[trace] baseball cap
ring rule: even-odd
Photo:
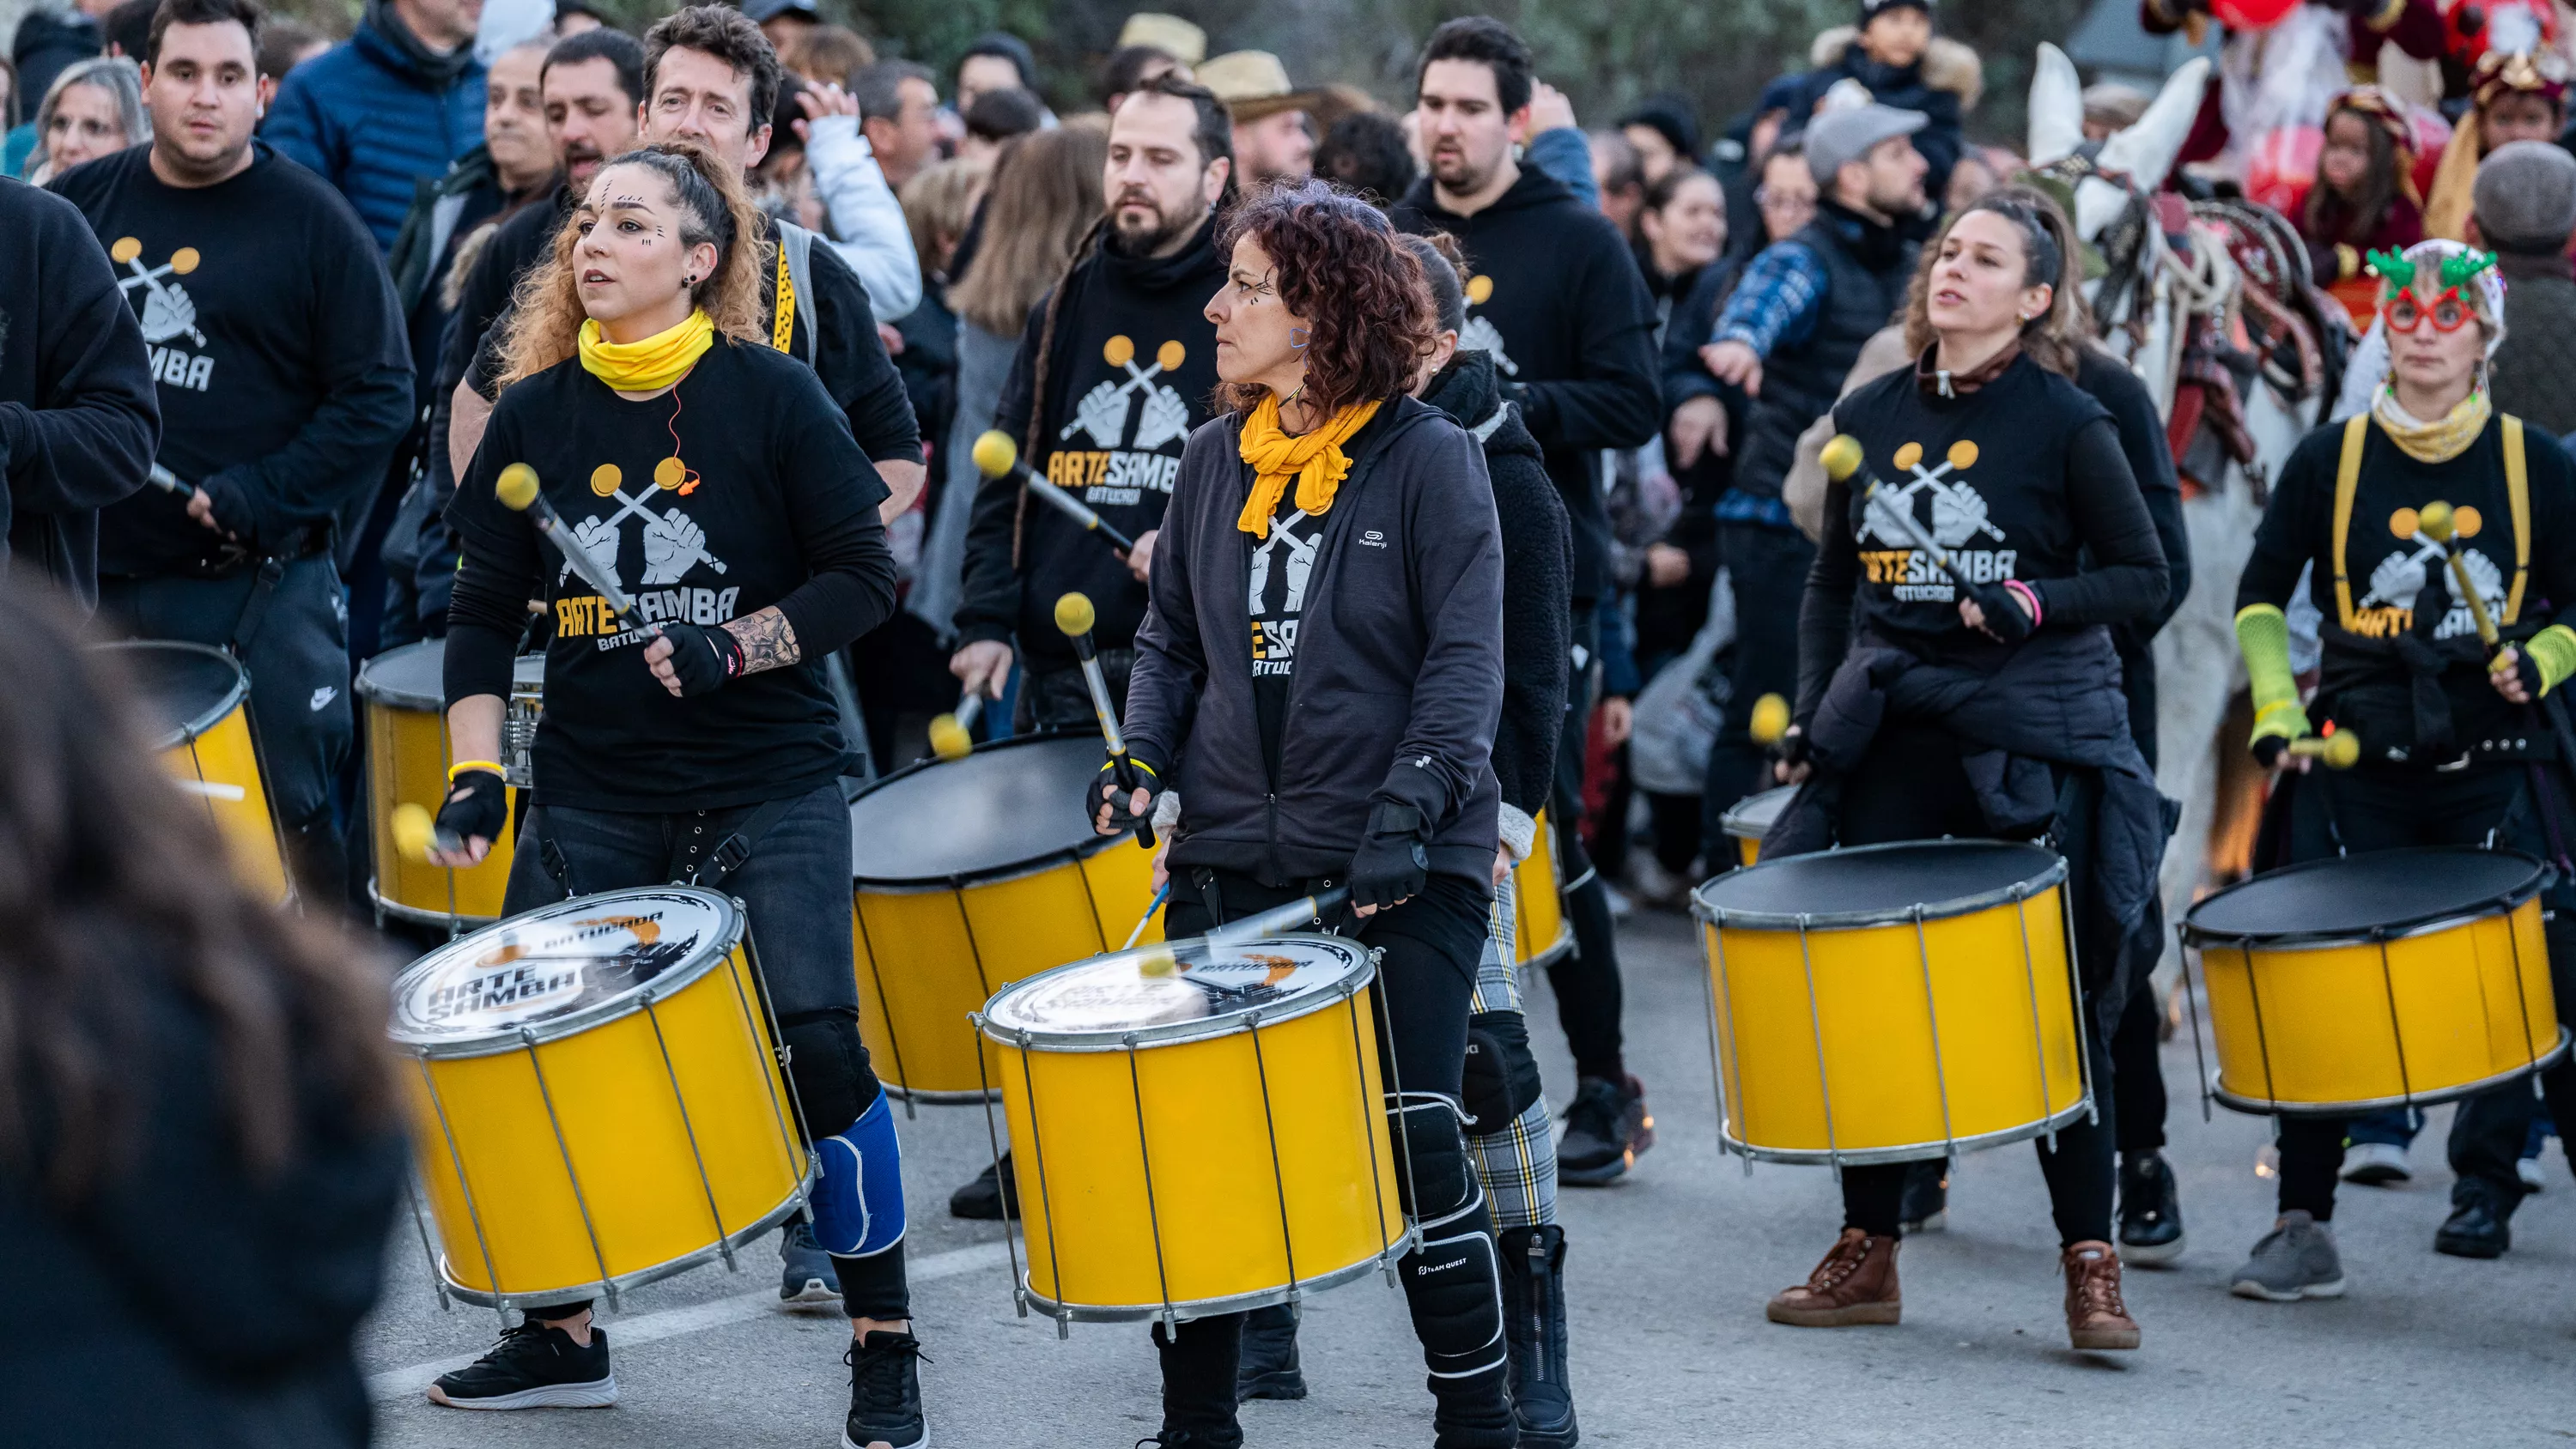
[[[1873,148],[1890,139],[1910,135],[1926,127],[1929,117],[1918,111],[1902,110],[1873,102],[1849,108],[1828,107],[1810,120],[1804,130],[1804,152],[1812,174],[1819,186],[1829,189],[1843,165],[1864,159]]]
[[[819,23],[821,18],[816,0],[743,0],[742,12],[757,24],[784,16]]]

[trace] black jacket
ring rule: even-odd
[[[2129,703],[2133,737],[2151,770],[2157,763],[2157,683],[2153,639],[2184,601],[2191,584],[2191,560],[2178,477],[2163,422],[2143,381],[2127,366],[2100,349],[2088,347],[2081,352],[2075,383],[2109,411],[2164,554],[2168,584],[2164,602],[2152,615],[2111,625],[2112,638],[2122,666],[2123,687]]]
[[[1507,395],[1520,404],[1528,429],[1539,442],[1575,532],[1573,598],[1585,604],[1611,594],[1609,528],[1598,470],[1601,450],[1643,446],[1660,425],[1653,339],[1655,308],[1625,241],[1608,220],[1535,168],[1524,168],[1512,188],[1473,217],[1441,210],[1431,178],[1420,179],[1389,215],[1405,232],[1453,234],[1468,258],[1469,321],[1461,345],[1492,350]]]
[[[18,74],[18,109],[22,122],[33,123],[38,106],[60,73],[76,62],[100,56],[106,48],[99,21],[81,13],[60,13],[43,9],[30,9],[20,20],[12,40],[12,59]]]
[[[1503,610],[1504,700],[1491,752],[1503,802],[1532,817],[1548,802],[1562,730],[1571,642],[1570,605],[1572,538],[1564,508],[1545,469],[1542,451],[1519,417],[1519,405],[1502,398],[1490,354],[1462,350],[1425,391],[1423,398],[1480,439],[1500,521],[1504,565]]]
[[[1272,884],[1344,876],[1376,800],[1411,804],[1431,823],[1430,868],[1485,885],[1497,850],[1500,791],[1490,757],[1504,698],[1501,532],[1480,446],[1443,414],[1409,397],[1389,402],[1365,432],[1326,520],[1307,588],[1275,786],[1266,778],[1245,621],[1252,538],[1236,526],[1253,478],[1239,457],[1240,418],[1225,414],[1192,433],[1159,544],[1123,720],[1129,748],[1177,789],[1184,803],[1170,862],[1244,870]]]
[[[96,599],[98,510],[142,489],[162,436],[159,402],[138,320],[116,280],[108,256],[77,208],[62,199],[10,179],[0,181],[0,294],[0,471],[7,483],[5,526],[10,554],[90,606]]]
[[[82,1449],[183,1444],[211,1449],[355,1449],[368,1441],[370,1413],[352,1339],[382,1288],[383,1259],[406,1172],[400,1135],[354,1125],[317,1091],[307,1091],[295,1158],[269,1183],[247,1179],[233,1147],[209,1022],[174,990],[139,1013],[149,1049],[119,1069],[141,1073],[138,1164],[72,1212],[41,1198],[22,1174],[0,1170],[0,1433],[13,1449]]]

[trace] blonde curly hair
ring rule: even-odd
[[[734,167],[693,142],[674,141],[642,147],[613,158],[598,173],[633,165],[653,172],[665,182],[683,219],[679,234],[684,247],[711,242],[719,253],[718,265],[692,288],[693,300],[709,317],[718,333],[739,342],[765,343],[768,306],[762,283],[774,246],[764,238],[764,218]],[[573,256],[581,235],[582,212],[576,209],[557,231],[549,258],[526,275],[515,290],[501,349],[504,362],[499,383],[505,387],[575,356],[579,329],[588,316],[581,302]]]

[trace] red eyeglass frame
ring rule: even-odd
[[[2385,302],[2381,310],[2383,320],[2390,330],[2410,334],[2418,331],[2429,320],[2437,332],[2454,332],[2475,318],[2475,309],[2463,295],[2461,286],[2453,286],[2428,303],[2418,301],[2411,290],[2402,291]],[[2456,304],[2458,317],[2446,325],[2438,315],[2445,304]],[[2401,321],[2398,314],[2400,306],[2415,313],[2413,321]]]

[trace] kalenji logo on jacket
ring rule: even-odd
[[[1383,549],[1390,546],[1383,532],[1376,530],[1366,530],[1359,541],[1363,546],[1374,547]]]

